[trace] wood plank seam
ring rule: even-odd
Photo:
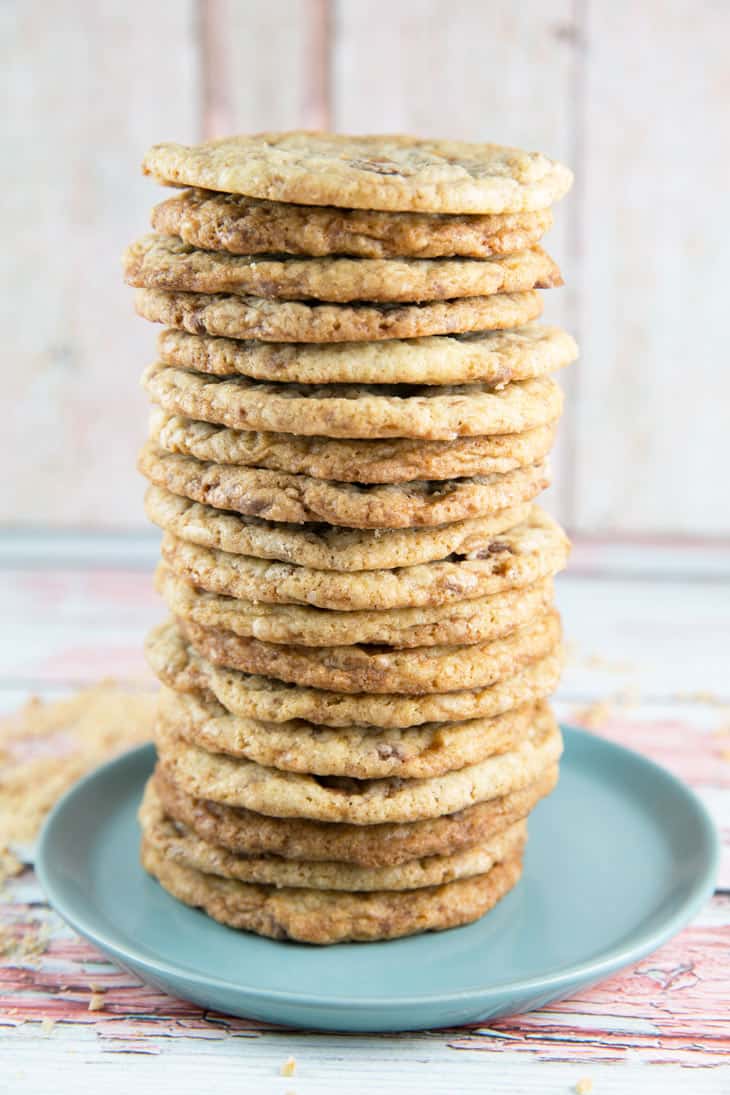
[[[568,327],[581,347],[583,340],[583,313],[581,291],[585,227],[583,206],[586,126],[586,83],[588,59],[587,26],[587,0],[573,0],[571,24],[563,29],[561,36],[571,44],[573,55],[571,108],[572,144],[572,161],[570,165],[574,173],[574,185],[560,214],[567,217],[567,238],[570,267],[566,274]],[[575,525],[577,516],[577,485],[575,472],[577,452],[576,414],[578,405],[582,363],[580,359],[560,380],[566,394],[566,413],[561,427],[564,434],[561,467],[564,524],[569,528]]]
[[[333,10],[332,0],[308,0],[310,12],[309,16],[310,36],[308,44],[308,77],[305,92],[304,112],[305,116],[304,124],[309,127],[326,130],[331,127],[333,114],[333,90],[332,69],[336,31],[336,10]]]
[[[219,0],[198,0],[197,11],[197,37],[200,71],[199,133],[202,139],[209,139],[230,127],[232,108],[229,96],[230,83],[226,50],[220,38],[225,29],[225,21]]]

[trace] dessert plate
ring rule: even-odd
[[[532,813],[523,881],[491,912],[470,926],[383,943],[343,944],[324,948],[269,940],[234,931],[175,901],[141,869],[138,858],[139,834],[135,816],[144,783],[154,764],[154,747],[145,745],[106,764],[80,782],[60,801],[46,822],[39,844],[36,871],[52,905],[70,925],[124,967],[156,987],[212,1010],[284,1024],[339,1031],[403,1031],[478,1022],[539,1008],[594,983],[654,950],[692,918],[712,892],[718,856],[717,834],[703,806],[685,785],[648,759],[587,732],[564,727],[566,746],[558,789]]]

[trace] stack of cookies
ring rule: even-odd
[[[146,157],[143,170],[165,185],[190,187],[153,209],[153,233],[128,248],[124,268],[142,317],[166,325],[143,381],[155,408],[139,467],[149,481],[147,516],[164,531],[157,584],[171,617],[148,638],[149,659],[162,684],[156,730],[159,762],[142,804],[143,864],[172,895],[229,925],[268,936],[316,943],[384,939],[468,923],[489,910],[520,879],[528,813],[555,786],[562,739],[548,702],[561,668],[560,621],[553,605],[553,577],[565,564],[570,546],[563,532],[533,501],[550,482],[546,462],[561,410],[561,393],[551,375],[578,354],[569,334],[535,323],[543,306],[538,290],[562,284],[559,270],[538,242],[552,223],[551,207],[570,187],[571,172],[543,156],[497,146],[383,137],[290,133],[228,138],[196,147],[159,144]]]

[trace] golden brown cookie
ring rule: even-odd
[[[528,815],[540,799],[552,792],[558,780],[558,766],[551,766],[534,782],[521,790],[467,807],[461,811],[434,819],[408,823],[384,823],[368,826],[315,821],[307,819],[277,818],[191,796],[172,781],[158,764],[154,776],[154,785],[167,814],[193,831],[202,839],[241,855],[272,855],[294,860],[327,861],[338,860],[366,867],[386,867],[427,856],[452,854],[498,833]]]
[[[241,717],[280,723],[301,719],[326,726],[373,726],[379,728],[401,728],[435,722],[455,722],[477,718],[490,718],[529,702],[535,702],[551,694],[557,686],[563,661],[560,645],[544,657],[527,664],[513,676],[486,688],[412,696],[397,694],[353,694],[306,688],[274,679],[217,667],[198,655],[186,642],[176,627],[168,622],[154,629],[148,637],[145,648],[151,668],[161,682],[180,692],[204,690],[213,696],[230,712]]]
[[[356,301],[407,303],[484,296],[560,286],[563,282],[558,267],[541,247],[486,259],[452,258],[426,259],[413,258],[369,259],[346,257],[303,258],[292,256],[251,256],[195,249],[177,237],[150,234],[132,244],[124,253],[123,262],[126,283],[138,288],[211,294],[230,294],[282,300],[315,300],[342,304]]]
[[[277,817],[306,818],[323,821],[368,825],[384,822],[412,822],[454,813],[475,803],[502,796],[533,784],[542,773],[556,764],[562,752],[561,732],[547,704],[538,708],[527,736],[512,751],[492,756],[476,764],[426,779],[400,779],[354,780],[343,777],[326,777],[265,767],[248,760],[203,750],[189,743],[160,723],[156,729],[156,744],[161,765],[173,781],[191,795]]]
[[[351,343],[297,344],[221,338],[169,328],[159,333],[158,352],[161,362],[217,376],[243,375],[262,381],[322,385],[337,383],[370,385],[377,384],[457,385],[481,382],[493,390],[513,381],[530,379],[552,373],[576,360],[579,351],[573,338],[560,328],[528,323],[516,329],[484,331],[452,335]]]
[[[539,293],[534,290],[417,304],[386,304],[362,303],[342,304],[284,301],[248,296],[192,293],[139,289],[135,292],[135,308],[143,318],[198,335],[206,334],[236,339],[255,339],[274,342],[329,343],[398,339],[476,331],[501,330],[518,327],[535,319],[541,314],[543,306]]]
[[[431,857],[382,868],[364,868],[342,862],[306,861],[237,855],[200,839],[196,834],[167,818],[151,780],[147,785],[139,814],[139,820],[145,842],[167,861],[214,876],[281,888],[287,887],[364,893],[376,891],[412,891],[486,873],[495,865],[522,853],[527,837],[527,826],[524,819],[470,848],[451,855]]]
[[[253,429],[301,435],[351,439],[412,438],[427,440],[453,440],[459,437],[515,434],[555,421],[562,409],[562,393],[555,381],[547,377],[512,383],[497,391],[481,384],[436,387],[340,385],[314,386],[263,383],[242,377],[217,378],[157,363],[145,370],[142,383],[151,399],[169,413],[245,430]]]
[[[148,442],[139,453],[138,470],[155,485],[216,508],[275,521],[297,523],[323,522],[355,528],[391,528],[438,525],[467,518],[484,516],[534,498],[550,484],[546,463],[516,469],[503,475],[475,476],[466,479],[366,485],[325,480],[263,469],[204,463],[190,457],[167,453]]]
[[[299,604],[338,611],[373,610],[435,606],[470,599],[479,599],[511,588],[523,588],[563,569],[568,557],[569,541],[558,525],[536,506],[526,522],[474,545],[470,552],[456,551],[444,560],[410,567],[342,573],[262,560],[202,547],[167,534],[162,540],[162,556],[174,573],[190,584],[213,593],[264,603]]]
[[[516,748],[528,733],[534,717],[535,704],[527,704],[490,719],[478,719],[455,723],[438,723],[403,729],[382,729],[355,726],[330,729],[301,719],[277,723],[236,717],[209,695],[200,691],[181,693],[163,686],[160,694],[159,719],[163,725],[187,741],[204,749],[250,760],[264,766],[319,775],[345,776],[357,779],[396,777],[409,779],[437,776]]]
[[[143,840],[141,856],[143,866],[172,896],[186,904],[203,909],[212,918],[230,927],[251,932],[274,939],[288,939],[315,944],[392,939],[420,932],[441,930],[471,922],[489,910],[519,881],[522,865],[519,856],[499,864],[486,874],[416,891],[394,892],[349,893],[263,886],[208,875],[165,858],[156,848]]]
[[[188,619],[178,618],[178,626],[182,634],[201,656],[216,665],[318,689],[349,693],[398,693],[404,695],[447,692],[488,687],[515,674],[525,665],[547,655],[559,644],[561,635],[559,616],[554,610],[537,617],[505,637],[466,645],[440,645],[404,649],[378,644],[360,644],[336,647],[312,647],[267,643],[218,628],[205,628]]]
[[[530,504],[518,505],[485,517],[455,522],[444,526],[401,530],[357,530],[323,524],[289,525],[228,513],[174,494],[161,487],[151,486],[145,496],[145,513],[153,523],[183,541],[204,547],[322,570],[352,572],[397,568],[441,560],[453,554],[468,558],[486,557],[489,544],[500,534],[528,520],[531,512]]]
[[[421,479],[434,480],[500,474],[543,461],[552,447],[556,424],[551,423],[522,433],[460,438],[454,441],[427,441],[399,438],[384,440],[347,440],[239,430],[156,411],[151,415],[150,438],[161,450],[215,463],[261,468],[342,482],[377,483],[398,483]]]
[[[273,202],[207,190],[188,190],[153,207],[151,227],[165,235],[178,236],[194,247],[240,254],[292,254],[314,256],[338,254],[368,258],[465,256],[480,259],[515,252],[535,245],[553,224],[552,212],[547,209],[531,213],[468,215],[461,216],[417,213],[397,213]]]
[[[359,643],[377,643],[402,648],[449,644],[454,645],[482,642],[505,635],[545,612],[554,599],[552,578],[542,579],[529,587],[504,590],[486,597],[447,603],[442,606],[377,610],[334,611],[306,605],[281,605],[209,593],[179,578],[164,562],[156,572],[156,588],[163,597],[172,615],[186,619],[203,627],[224,629],[239,635],[269,642],[310,646],[344,646]]]
[[[348,135],[319,132],[295,131],[232,136],[189,147],[169,141],[153,146],[143,159],[143,172],[166,184],[192,186],[276,201],[364,209],[450,213],[497,213],[542,210],[564,196],[572,184],[572,172],[565,166],[540,153],[492,144],[395,135]]]

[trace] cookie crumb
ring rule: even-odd
[[[574,1089],[576,1095],[589,1095],[593,1090],[593,1080],[589,1077],[583,1077],[575,1084]]]
[[[102,992],[94,991],[90,998],[87,1011],[94,1012],[103,1010],[105,1006],[105,994]]]
[[[41,1020],[41,1030],[45,1035],[50,1036],[56,1025],[56,1021],[50,1018],[46,1017]]]
[[[286,1077],[290,1077],[294,1075],[296,1071],[296,1061],[294,1057],[290,1057],[281,1065],[280,1074]]]
[[[0,718],[0,767],[3,771],[0,786],[0,880],[22,873],[23,864],[11,848],[31,844],[36,838],[45,817],[62,793],[88,771],[124,749],[151,739],[156,701],[153,693],[103,681],[67,698],[47,703],[33,696],[18,712]]]
[[[676,698],[691,702],[701,703],[713,706],[724,706],[725,701],[718,694],[708,691],[699,690],[697,691],[680,692],[676,693]]]
[[[613,708],[610,701],[606,700],[602,701],[597,701],[581,708],[574,709],[571,715],[572,720],[587,729],[593,730],[602,728],[613,714]]]

